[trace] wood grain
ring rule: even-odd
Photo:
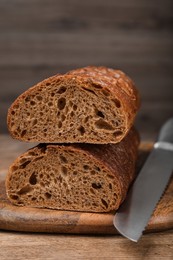
[[[19,260],[28,259],[46,260],[77,259],[82,259],[89,260],[93,259],[100,260],[126,259],[135,260],[172,260],[173,256],[173,232],[170,231],[152,234],[148,234],[142,237],[142,238],[138,243],[134,243],[120,236],[87,236],[82,235],[78,236],[72,235],[61,235],[39,234],[25,234],[13,232],[6,232],[0,231],[0,246],[1,244],[0,257],[1,260],[11,260],[15,259]]]

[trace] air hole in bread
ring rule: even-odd
[[[104,118],[105,117],[102,111],[96,109],[96,115],[102,118]]]
[[[52,197],[51,193],[47,192],[46,191],[45,196],[48,200],[49,199]]]
[[[60,120],[58,123],[58,127],[61,128],[62,126],[62,122]]]
[[[81,125],[78,129],[78,130],[82,136],[83,134],[84,136],[85,130],[86,129],[82,126]]]
[[[42,181],[41,180],[40,185],[43,187],[45,187],[45,183]]]
[[[50,107],[54,105],[53,104],[52,102],[48,102],[48,106]]]
[[[65,92],[66,91],[66,87],[62,86],[62,88],[61,86],[57,92],[59,94],[61,94]]]
[[[29,183],[32,185],[36,185],[37,183],[37,179],[36,174],[37,173],[33,172],[29,179]]]
[[[109,175],[106,176],[110,179],[114,179],[114,176],[112,175],[107,174]]]
[[[37,201],[44,201],[44,198],[42,196],[38,196],[37,199]]]
[[[47,81],[46,86],[50,86],[51,84],[52,83],[48,82]]]
[[[61,121],[63,122],[66,118],[64,114],[62,114],[61,117]]]
[[[85,116],[84,123],[87,123],[89,119],[89,116],[87,116],[86,118]]]
[[[26,168],[26,167],[31,161],[32,160],[29,160],[25,161],[25,162],[21,164],[19,168],[22,169]]]
[[[95,124],[96,128],[101,129],[109,130],[110,131],[114,129],[111,125],[102,119],[100,119],[96,121]]]
[[[93,90],[83,87],[84,90],[89,92],[97,96],[95,92]]]
[[[16,131],[14,131],[14,133],[17,137],[18,136],[18,132]]]
[[[66,99],[62,97],[62,99],[61,97],[58,101],[58,106],[59,110],[63,110],[65,108],[66,104]]]
[[[102,170],[97,166],[95,166],[96,171],[100,172]]]
[[[13,121],[10,126],[11,126],[12,130],[14,126],[15,129],[15,123]]]
[[[75,115],[73,111],[71,111],[70,116],[73,117]]]
[[[90,187],[90,192],[94,195],[95,195],[95,191],[91,188]]]
[[[13,108],[15,109],[13,110],[17,110],[19,108],[19,104],[15,104]]]
[[[103,87],[97,84],[94,84],[93,82],[92,86],[97,89],[101,89]]]
[[[31,101],[30,104],[31,106],[35,106],[36,102],[35,104],[35,101]]]
[[[118,99],[114,99],[112,100],[117,108],[120,108],[121,107],[121,103]]]
[[[91,175],[95,175],[96,173],[93,169],[91,172]]]
[[[19,162],[21,163],[19,164],[22,164],[28,160],[25,158],[21,158]]]
[[[112,190],[112,185],[113,184],[109,183],[109,189]]]
[[[14,172],[14,171],[18,170],[18,166],[14,166],[16,165],[12,166],[11,170]]]
[[[73,108],[74,111],[78,110],[77,109],[77,105],[74,105]]]
[[[13,111],[12,109],[11,114],[14,115],[15,113],[14,109]]]
[[[45,154],[47,150],[46,146],[42,146],[40,150],[41,153],[44,154]]]
[[[18,192],[19,195],[23,195],[26,194],[32,190],[34,189],[29,185],[24,186],[22,189],[21,188]]]
[[[29,151],[28,154],[32,156],[35,156],[36,155],[35,152],[31,151]]]
[[[67,175],[68,170],[67,169],[65,166],[62,166],[61,169],[61,173],[62,177],[66,177]]]
[[[105,89],[103,89],[102,92],[105,96],[109,96],[110,95],[110,91]]]
[[[62,155],[59,156],[61,163],[67,163],[68,162],[66,158]]]
[[[69,107],[72,107],[73,105],[73,103],[70,99],[69,103]]]
[[[61,184],[66,188],[67,188],[67,184],[68,183],[64,182]]]
[[[33,126],[37,124],[38,120],[37,122],[37,119],[34,119],[32,123]]]
[[[95,189],[99,189],[103,187],[102,186],[100,183],[92,183],[92,187]]]
[[[20,198],[16,195],[10,195],[10,198],[13,200],[18,200]]]
[[[101,201],[104,207],[107,208],[108,208],[108,203],[103,199],[101,199]]]
[[[37,94],[36,98],[39,102],[40,101],[43,99],[42,96],[38,95]]]
[[[27,131],[25,130],[24,129],[21,133],[21,137],[24,137],[26,135]]]
[[[119,194],[115,193],[113,194],[116,199],[117,199],[118,195]]]
[[[33,158],[33,162],[40,160],[45,156],[37,156],[34,160]]]
[[[31,96],[27,96],[25,99],[25,102],[29,102],[31,98],[29,97]]]
[[[39,176],[41,180],[43,178],[43,174],[41,174]]]
[[[89,170],[89,166],[87,165],[83,165],[83,169],[85,170]]]
[[[122,131],[118,130],[119,131],[115,131],[113,134],[113,136],[117,137],[121,135],[122,133]]]

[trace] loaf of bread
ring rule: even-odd
[[[86,67],[81,69],[77,69],[63,75],[56,75],[45,80],[39,83],[22,94],[16,99],[9,109],[7,121],[8,127],[12,137],[23,141],[49,143],[96,143],[100,144],[115,143],[121,141],[128,132],[133,124],[139,105],[139,96],[132,80],[121,71],[102,67]]]
[[[6,191],[9,199],[14,205],[24,206],[45,208],[80,211],[99,212],[108,212],[112,210],[116,210],[125,198],[128,188],[135,176],[135,164],[137,157],[139,138],[137,133],[133,128],[124,139],[120,143],[114,144],[105,144],[101,145],[87,144],[68,144],[64,145],[60,144],[41,144],[29,150],[14,161],[9,170],[6,180]]]

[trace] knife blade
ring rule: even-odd
[[[153,212],[165,189],[172,174],[173,168],[173,118],[171,118],[163,125],[158,136],[158,141],[154,145],[153,149],[144,165],[130,189],[125,200],[120,207],[114,216],[113,223],[116,229],[125,237],[135,242],[137,242],[141,236]]]

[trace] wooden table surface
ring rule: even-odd
[[[17,259],[17,260],[24,259],[134,259],[173,259],[173,230],[163,232],[144,234],[137,244],[119,235],[79,235],[45,234],[38,234],[14,232],[0,230],[0,260]],[[20,154],[28,148],[33,146],[33,144],[28,144],[13,140],[7,135],[0,135],[0,171],[6,170],[12,161]]]
[[[173,259],[173,233],[172,231],[153,234],[148,234],[142,237],[142,238],[137,244],[126,239],[120,236],[87,236],[65,235],[33,234],[25,234],[0,231],[0,259],[2,260],[17,259],[15,260],[24,259],[42,260],[57,259],[86,259],[129,259],[133,260],[146,259],[158,260],[165,259],[163,260]]]

